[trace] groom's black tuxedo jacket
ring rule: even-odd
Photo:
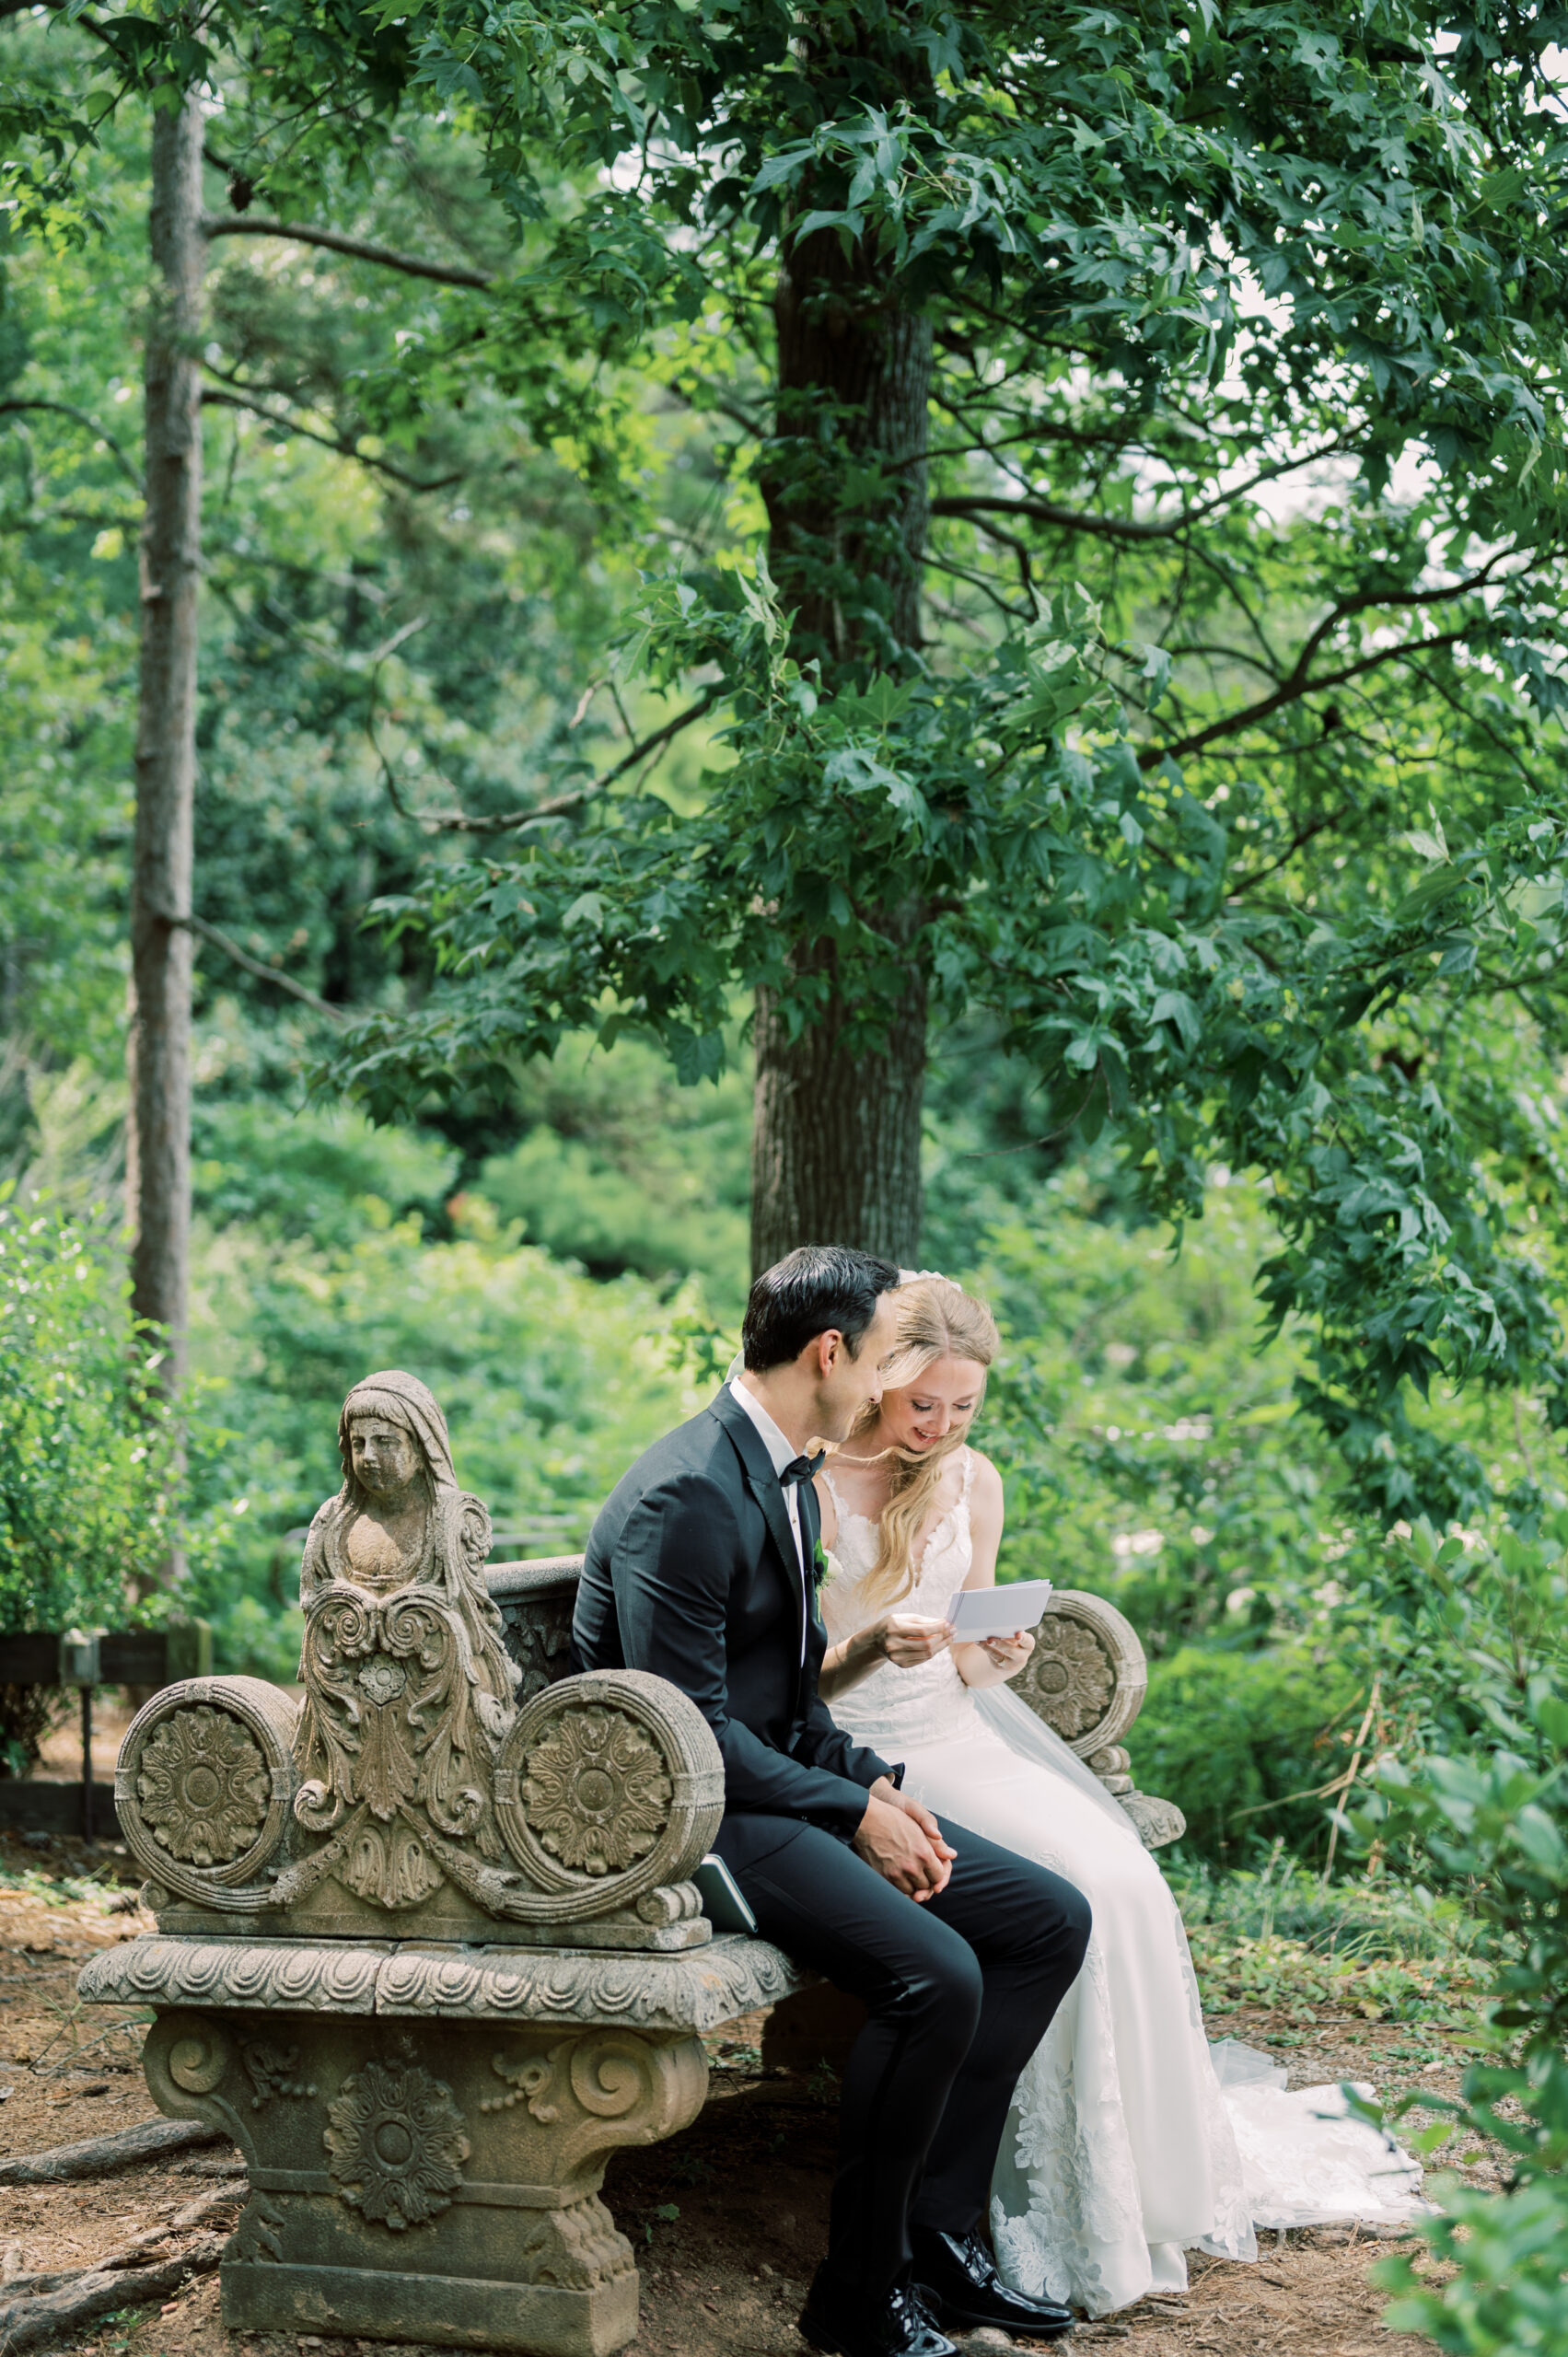
[[[850,1840],[865,1814],[867,1788],[889,1769],[838,1729],[817,1691],[825,1638],[819,1616],[809,1608],[780,1482],[761,1436],[726,1386],[705,1411],[654,1445],[619,1482],[590,1532],[574,1619],[573,1666],[577,1670],[629,1667],[659,1675],[695,1701],[719,1743],[726,1772],[726,1813],[715,1847],[727,1863],[739,1868],[776,1850],[807,1822]],[[819,1527],[814,1494],[806,1483],[799,1496],[809,1560]]]

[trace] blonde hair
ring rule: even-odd
[[[900,1286],[897,1295],[896,1344],[884,1370],[883,1392],[908,1388],[935,1360],[949,1357],[971,1361],[988,1369],[1000,1351],[1000,1335],[987,1306],[946,1278],[932,1275]],[[878,1554],[865,1583],[865,1601],[877,1613],[906,1596],[914,1585],[914,1548],[951,1457],[964,1443],[983,1401],[983,1383],[972,1414],[929,1451],[918,1453],[891,1446],[880,1455],[892,1462],[889,1493],[878,1521]],[[876,1426],[881,1409],[868,1402],[846,1446],[852,1450],[856,1437]]]

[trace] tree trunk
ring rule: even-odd
[[[803,1241],[844,1243],[910,1266],[917,1258],[922,1210],[920,1148],[925,1046],[925,998],[921,978],[912,970],[910,993],[889,1037],[887,1054],[854,1057],[837,1044],[843,1009],[835,993],[826,1018],[791,1043],[768,993],[759,993],[755,1016],[756,1078],[752,1150],[751,1248],[754,1272],[762,1271]]]
[[[920,590],[928,515],[926,457],[932,349],[930,321],[898,308],[857,251],[846,256],[835,232],[820,231],[796,247],[783,269],[775,300],[780,373],[775,447],[762,482],[770,520],[770,568],[795,619],[792,650],[799,660],[820,659],[825,678],[848,669],[898,671],[902,652],[920,644]],[[850,1054],[840,1044],[846,1009],[835,990],[821,1022],[792,1044],[770,997],[761,993],[756,1009],[751,1241],[754,1274],[802,1242],[850,1244],[908,1263],[917,1259],[922,1214],[920,1153],[925,1043],[925,982],[912,956],[884,1051]],[[845,470],[880,458],[890,470],[881,494],[845,501]],[[920,914],[905,906],[860,911],[893,940],[908,944]],[[805,969],[820,969],[821,946],[803,941],[794,953]],[[818,431],[826,414],[837,423],[829,439]]]
[[[164,1377],[171,1388],[184,1374],[187,1327],[190,1183],[192,935],[185,922],[191,914],[202,474],[199,341],[204,241],[201,226],[203,120],[197,95],[153,113],[150,246],[155,279],[145,346],[145,503],[141,553],[141,671],[136,753],[137,799],[131,915],[134,1007],[130,1051],[135,1181],[133,1303],[135,1314],[166,1329],[169,1341]]]

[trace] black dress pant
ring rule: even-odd
[[[1090,1930],[1089,1902],[1061,1876],[946,1820],[943,1831],[958,1853],[947,1889],[923,1904],[900,1894],[842,1840],[810,1825],[736,1874],[763,1936],[868,2004],[868,2019],[847,2061],[842,2093],[840,2154],[832,2198],[827,2273],[843,2292],[877,2300],[911,2263],[910,2224],[965,2234],[985,2215],[999,2142],[1017,2078],[1081,1967]]]

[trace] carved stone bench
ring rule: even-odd
[[[154,2009],[142,2062],[160,2111],[221,2127],[246,2156],[250,2197],[221,2264],[223,2318],[232,2330],[328,2333],[582,2357],[609,2357],[637,2332],[638,2279],[632,2249],[598,2196],[610,2153],[675,2134],[701,2111],[709,2078],[703,2032],[788,1997],[808,1980],[766,1942],[712,1934],[688,1875],[710,1845],[723,1807],[718,1747],[692,1704],[657,1678],[610,1672],[544,1686],[516,1715],[495,1782],[512,1864],[493,1921],[440,1919],[417,1904],[351,1932],[312,1937],[296,1902],[308,1852],[296,1840],[298,1703],[281,1690],[245,1678],[198,1678],[164,1690],[133,1722],[119,1756],[116,1804],[159,1929],[94,1957],[77,1981],[84,2000]],[[386,1650],[384,1629],[360,1676],[410,1659]]]
[[[1145,1846],[1152,1849],[1180,1838],[1186,1821],[1177,1805],[1136,1791],[1123,1739],[1136,1721],[1147,1690],[1146,1656],[1132,1626],[1113,1605],[1086,1592],[1058,1590],[1052,1594],[1029,1661],[1012,1689],[1089,1766],[1131,1817]],[[583,1557],[570,1556],[490,1565],[486,1583],[504,1617],[509,1651],[524,1669],[524,1694],[538,1692],[567,1673],[572,1613]],[[840,2071],[865,2015],[863,2002],[806,1975],[797,1975],[797,1987],[775,2001],[763,2033],[762,2063],[808,2072],[821,2061]]]
[[[1186,1820],[1176,1804],[1135,1790],[1125,1739],[1139,1715],[1147,1689],[1147,1656],[1132,1625],[1115,1606],[1086,1591],[1055,1590],[1037,1633],[1036,1650],[1011,1688],[1091,1769],[1131,1817],[1145,1846],[1152,1849],[1181,1838]],[[572,1609],[584,1558],[575,1555],[490,1565],[485,1582],[503,1616],[508,1648],[524,1671],[523,1700],[567,1674]]]
[[[835,1998],[763,1941],[713,1934],[691,1877],[723,1815],[718,1747],[692,1702],[663,1681],[633,1671],[567,1678],[570,1614],[580,1558],[494,1566],[485,1579],[521,1680],[516,1696],[482,1579],[490,1526],[482,1503],[457,1490],[441,1412],[422,1385],[391,1374],[355,1387],[340,1424],[345,1487],[313,1523],[302,1576],[304,1700],[250,1678],[193,1678],[157,1694],[129,1728],[117,1766],[116,1809],[159,1928],[91,1960],[77,1983],[84,1999],[153,2009],[144,2068],[161,2110],[222,2127],[246,2155],[250,2196],[220,2269],[228,2327],[514,2349],[552,2357],[609,2357],[636,2333],[638,2280],[632,2249],[598,2197],[610,2152],[672,2135],[697,2116],[707,2088],[703,2032],[772,2006],[771,2053],[788,2055],[793,1998]],[[1116,1792],[1149,1841],[1179,1832],[1178,1813],[1133,1793],[1121,1741],[1144,1691],[1142,1648],[1113,1608],[1070,1592],[1057,1597],[1031,1665],[1028,1696]],[[831,2043],[813,2026],[810,2060]]]

